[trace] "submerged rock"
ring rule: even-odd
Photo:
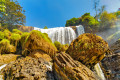
[[[27,52],[31,53],[36,50],[38,50],[42,52],[43,53],[50,55],[52,57],[53,57],[57,50],[55,46],[54,45],[47,36],[39,31],[35,30],[31,31],[31,32],[26,41],[25,46],[25,50],[23,52],[24,55],[28,55],[29,54],[25,51],[29,51]]]
[[[3,71],[3,74],[4,80],[54,80],[52,73],[52,70],[48,62],[47,62],[43,59],[41,58],[37,59],[29,57],[25,57],[27,58],[22,58],[17,60],[14,62],[7,65]]]
[[[73,41],[72,42],[69,47],[67,51],[65,52],[68,53],[73,59],[78,60],[84,64],[89,67],[92,67],[99,62],[105,57],[105,53],[107,53],[108,48],[109,50],[107,42],[105,41],[99,36],[93,34],[87,33],[80,35],[78,38]]]
[[[79,62],[72,59],[68,54],[65,53],[61,53],[57,55],[54,60],[54,64],[53,69],[54,69],[54,73],[56,80],[98,80],[92,71],[86,67],[86,66]]]

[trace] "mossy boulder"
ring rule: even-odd
[[[52,57],[53,57],[57,50],[53,43],[48,39],[49,38],[45,36],[47,35],[45,35],[39,31],[35,30],[34,30],[30,32],[30,34],[27,39],[25,43],[25,50],[23,51],[23,55],[28,55],[27,52],[31,52],[30,53],[36,50],[38,50],[47,54]]]
[[[15,53],[16,52],[16,48],[12,45],[10,45],[10,41],[6,39],[2,39],[4,40],[0,41],[0,54],[4,54]]]
[[[73,41],[72,42],[69,47],[67,51],[65,52],[67,53],[74,59],[79,61],[82,62],[82,63],[90,68],[92,67],[99,62],[104,58],[106,53],[107,53],[107,51],[109,48],[107,42],[102,39],[101,37],[94,34],[89,33],[85,33],[81,35]]]

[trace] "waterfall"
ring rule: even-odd
[[[103,72],[98,62],[94,67],[97,74],[102,80],[106,80]]]
[[[77,26],[76,27],[76,34],[75,31],[70,27],[59,27],[55,28],[43,29],[39,29],[41,28],[34,27],[34,30],[37,30],[42,32],[43,33],[47,33],[50,38],[51,38],[52,42],[57,41],[61,43],[62,44],[70,44],[75,38],[84,33],[86,33],[84,31],[84,27],[81,25]],[[104,74],[103,73],[98,63],[95,67],[95,69],[97,73],[98,76],[103,80],[105,80]]]
[[[43,33],[47,33],[50,38],[51,38],[52,42],[58,41],[59,42],[62,44],[70,44],[77,36],[74,30],[70,27],[60,27],[45,29],[39,29],[41,28],[34,27],[34,30],[37,30],[42,32]],[[81,26],[76,26],[77,34],[79,34],[79,35],[83,33],[84,33],[84,28]]]
[[[81,35],[81,34],[85,33],[84,28],[82,25],[78,25],[80,26],[76,26],[77,30],[76,28],[77,32],[77,36]]]

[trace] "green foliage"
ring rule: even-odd
[[[117,16],[112,13],[107,13],[109,12],[105,11],[101,14],[100,19],[100,24],[101,28],[100,29],[104,30],[112,28],[115,23],[117,18],[115,17]]]
[[[46,27],[45,25],[44,29],[48,29],[47,25]]]
[[[90,30],[98,30],[98,27],[99,23],[94,17],[89,14],[91,13],[86,13],[79,18],[73,18],[69,20],[66,21],[66,25],[64,26],[72,26],[83,25],[86,31],[87,32],[91,32],[88,30],[92,29]]]
[[[119,17],[120,19],[120,11],[118,11],[114,13],[118,19]]]
[[[12,32],[17,34],[22,35],[22,31],[21,31],[17,29],[13,29]]]
[[[14,1],[16,2],[9,0],[4,0],[6,1],[5,6],[6,4],[5,13],[6,14],[0,14],[1,15],[0,18],[0,22],[2,25],[3,26],[7,25],[6,26],[6,27],[9,27],[10,30],[13,25],[24,25],[25,21],[25,17],[26,18],[24,14],[25,11],[24,11],[17,1],[17,0]]]
[[[66,25],[64,26],[75,26],[81,24],[81,19],[79,18],[75,18],[75,17],[71,19],[66,21]]]
[[[5,5],[6,1],[4,0],[0,0],[0,11],[1,13],[5,13],[5,8],[6,6]]]
[[[87,13],[82,16],[82,21],[83,25],[87,25],[86,24],[89,26],[94,26],[99,24],[99,22],[98,21],[94,19],[94,17],[89,14],[91,13]]]
[[[0,40],[4,39],[4,33],[0,31]]]

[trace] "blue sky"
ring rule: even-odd
[[[25,12],[26,18],[26,26],[30,26],[42,28],[45,26],[50,27],[48,28],[55,27],[64,27],[66,22],[66,20],[68,20],[74,17],[79,17],[83,15],[83,14],[87,12],[91,13],[92,16],[96,15],[95,14],[93,7],[93,0],[18,0],[18,1],[23,8],[25,11],[26,9],[26,14]],[[118,8],[120,8],[120,0],[100,0],[100,6],[102,5],[106,5],[106,9],[108,12],[112,12],[117,11]]]

